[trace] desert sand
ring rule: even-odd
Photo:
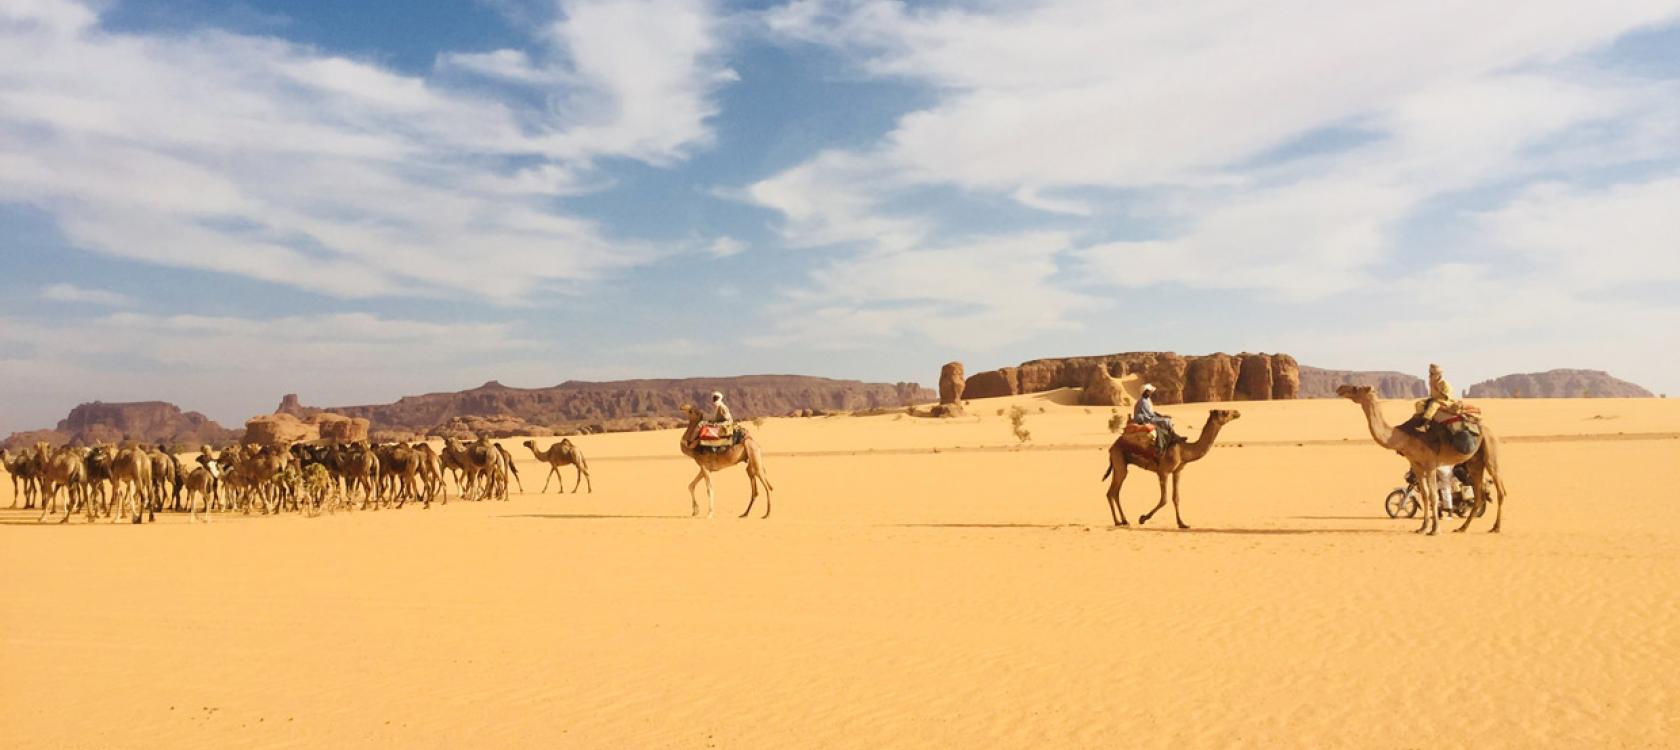
[[[1111,529],[1103,495],[1108,410],[1073,406],[1063,393],[972,402],[967,417],[941,421],[897,415],[768,420],[756,428],[776,491],[770,520],[733,518],[746,503],[747,481],[739,467],[719,476],[719,518],[691,520],[686,485],[695,472],[672,431],[575,437],[592,464],[594,494],[538,495],[544,471],[514,439],[525,491],[509,500],[305,518],[220,516],[199,526],[171,513],[154,525],[35,525],[33,512],[5,511],[0,532],[1,744],[7,747],[1273,747],[1648,747],[1680,743],[1680,404],[1665,400],[1480,400],[1503,445],[1509,498],[1503,534],[1486,534],[1491,514],[1463,535],[1414,536],[1415,520],[1386,518],[1381,500],[1402,478],[1404,462],[1369,442],[1358,407],[1343,400],[1243,403],[1212,455],[1185,470],[1183,515],[1194,530],[1175,530],[1169,513],[1141,528]],[[1134,472],[1122,499],[1133,520],[1157,498],[1152,474]],[[1018,446],[1000,409],[1025,405],[1033,441]],[[1166,407],[1184,425],[1200,425],[1212,404]],[[0,508],[10,503],[11,482],[0,478]],[[1409,404],[1393,401],[1387,411],[1398,422]]]

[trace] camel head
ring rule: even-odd
[[[1240,411],[1236,410],[1228,410],[1217,409],[1209,411],[1209,418],[1204,428],[1209,425],[1215,424],[1224,425],[1241,417]]]
[[[528,440],[523,441],[522,445],[533,450],[536,450],[536,444],[534,440],[526,439]]]
[[[1374,401],[1373,395],[1374,389],[1368,385],[1352,385],[1344,384],[1335,389],[1338,396],[1344,398],[1360,403],[1368,403]]]

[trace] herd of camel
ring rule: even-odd
[[[427,507],[435,500],[448,501],[446,474],[453,477],[461,499],[507,499],[509,478],[520,483],[512,457],[501,445],[481,436],[473,442],[447,438],[441,452],[424,443],[234,446],[218,454],[203,446],[190,473],[175,455],[155,447],[107,445],[51,449],[44,443],[16,458],[0,450],[0,459],[13,478],[15,507],[20,482],[27,509],[40,501],[43,520],[52,512],[61,489],[65,495],[63,522],[80,507],[91,522],[102,512],[115,521],[127,515],[135,524],[167,507],[197,515],[199,506],[209,510],[273,513],[289,510],[310,514],[342,507],[377,508],[414,500]],[[1416,531],[1433,535],[1437,530],[1437,468],[1465,464],[1475,504],[1456,531],[1464,532],[1489,501],[1484,488],[1491,485],[1497,496],[1493,533],[1500,530],[1506,489],[1498,467],[1498,440],[1485,428],[1473,453],[1461,452],[1448,440],[1391,426],[1382,418],[1373,388],[1344,384],[1336,393],[1360,405],[1373,441],[1405,458],[1421,483],[1424,522]],[[1160,499],[1138,522],[1145,523],[1171,500],[1178,528],[1188,529],[1180,514],[1179,478],[1184,468],[1209,454],[1222,428],[1242,415],[1236,410],[1214,409],[1195,442],[1173,444],[1164,451],[1154,450],[1148,434],[1126,432],[1109,449],[1107,500],[1114,526],[1130,525],[1120,504],[1120,491],[1132,466],[1157,474]],[[699,410],[683,405],[688,424],[680,444],[682,453],[696,462],[699,472],[689,486],[692,516],[700,512],[694,489],[703,481],[706,485],[709,518],[716,512],[711,473],[744,463],[752,492],[742,518],[750,513],[763,486],[765,496],[764,517],[769,517],[771,485],[765,472],[763,451],[750,433],[731,447],[715,451],[701,449],[693,439],[704,418]],[[529,439],[523,443],[549,470],[542,493],[556,476],[565,492],[561,466],[575,466],[574,494],[585,483],[594,491],[584,456],[568,438],[541,450]]]
[[[13,478],[13,509],[21,497],[27,510],[39,504],[42,521],[62,507],[61,524],[80,511],[90,522],[106,515],[113,523],[125,517],[137,524],[163,510],[186,511],[197,521],[201,511],[273,514],[290,511],[307,515],[346,509],[400,508],[412,500],[428,508],[433,501],[448,502],[448,477],[454,479],[457,496],[466,500],[507,499],[510,478],[523,489],[514,460],[502,446],[482,437],[473,441],[445,438],[441,452],[427,443],[294,443],[287,445],[234,445],[219,453],[204,445],[190,462],[183,462],[177,452],[140,444],[49,447],[45,442],[14,456],[0,449],[0,462]],[[543,487],[558,476],[561,493],[566,490],[560,467],[573,465],[578,473],[573,492],[586,482],[593,491],[585,457],[568,438],[540,450],[531,439],[523,444],[551,469]]]

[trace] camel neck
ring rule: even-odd
[[[1211,448],[1223,426],[1222,422],[1211,419],[1199,438],[1185,447],[1181,453],[1181,460],[1186,463],[1198,460],[1205,456]]]
[[[1383,446],[1392,448],[1395,436],[1394,428],[1386,423],[1382,418],[1375,400],[1361,401],[1360,405],[1367,418],[1369,431],[1374,441]]]

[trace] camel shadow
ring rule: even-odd
[[[1244,528],[1203,528],[1179,529],[1168,527],[1141,527],[1134,525],[1130,530],[1147,533],[1169,533],[1256,536],[1324,535],[1361,534],[1396,534],[1394,529],[1308,529],[1286,528],[1256,529]]]
[[[496,516],[497,518],[512,519],[578,520],[683,520],[696,518],[690,515],[643,515],[609,514],[559,513],[546,514],[536,513],[527,513],[523,514],[509,514]]]
[[[993,523],[902,523],[900,524],[883,524],[882,527],[893,528],[941,528],[964,529],[1049,529],[1080,528],[1088,525],[1080,524]]]

